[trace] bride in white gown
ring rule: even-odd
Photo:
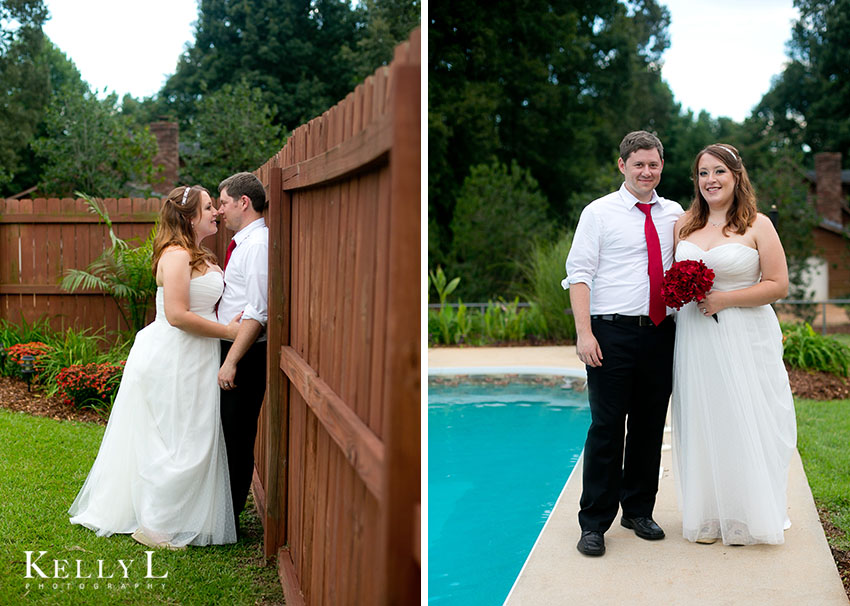
[[[701,543],[712,543],[719,539],[730,545],[784,543],[783,530],[790,527],[786,503],[788,467],[796,443],[796,425],[792,394],[782,359],[782,336],[776,316],[769,304],[788,294],[788,274],[784,252],[775,229],[767,217],[757,213],[754,193],[736,148],[726,144],[714,144],[701,151],[694,163],[695,201],[676,224],[676,260],[699,259],[716,272],[713,289],[703,301],[686,304],[677,315],[672,403],[674,464],[685,539]]]
[[[84,484],[70,508],[71,523],[83,525],[104,537],[116,533],[131,533],[141,544],[175,549],[190,545],[224,544],[236,541],[226,457],[220,419],[217,377],[219,365],[219,338],[234,338],[238,329],[238,315],[227,327],[216,322],[214,307],[223,289],[222,275],[211,252],[201,247],[200,241],[217,232],[217,212],[206,189],[199,186],[174,188],[164,203],[154,247],[154,270],[159,287],[156,294],[156,319],[136,335],[96,460]]]

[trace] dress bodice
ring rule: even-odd
[[[224,284],[222,273],[214,270],[210,270],[205,274],[192,279],[189,288],[189,310],[197,314],[208,318],[215,319],[215,305],[223,292]],[[156,320],[166,320],[164,306],[164,291],[161,285],[156,291]]]
[[[675,261],[688,260],[701,260],[714,271],[715,277],[713,289],[720,291],[729,291],[749,287],[759,282],[761,274],[760,259],[758,250],[740,243],[727,243],[716,246],[708,250],[704,250],[693,242],[684,240],[679,242],[675,255]]]

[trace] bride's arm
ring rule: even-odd
[[[674,226],[674,244],[673,248],[674,254],[674,262],[675,260],[675,252],[680,241],[679,235],[682,228],[686,220],[687,213],[680,216],[677,220]]]
[[[788,295],[789,280],[785,254],[777,233],[770,219],[762,214],[758,214],[751,230],[760,258],[762,275],[759,283],[747,288],[725,292],[711,292],[704,301],[709,314],[731,307],[754,307],[772,303]]]
[[[162,276],[165,315],[169,324],[194,335],[224,339],[233,339],[238,332],[239,324],[239,315],[226,325],[206,319],[190,311],[189,302],[189,288],[191,276],[190,253],[184,249],[176,248],[163,253],[159,261],[158,268]]]

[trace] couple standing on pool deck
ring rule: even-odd
[[[576,325],[578,358],[586,364],[591,420],[583,454],[583,487],[578,518],[582,533],[576,548],[587,557],[605,554],[604,535],[622,507],[621,525],[645,540],[663,540],[665,533],[652,518],[658,485],[661,448],[668,403],[672,394],[673,465],[683,523],[683,536],[691,542],[736,545],[784,543],[783,531],[791,526],[785,506],[788,469],[797,438],[793,401],[782,357],[782,334],[771,304],[788,293],[788,273],[783,247],[769,218],[757,212],[755,195],[738,150],[726,143],[709,145],[697,155],[693,166],[694,200],[687,212],[677,203],[656,195],[664,163],[662,142],[649,132],[635,131],[623,137],[618,164],[625,181],[619,190],[590,203],[582,212],[566,262],[567,277],[561,283],[569,292]],[[712,289],[702,301],[688,303],[672,318],[660,295],[663,273],[674,261],[701,260],[716,273]]]

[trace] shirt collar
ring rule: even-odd
[[[243,242],[247,238],[249,234],[257,229],[265,227],[264,219],[262,217],[252,222],[234,234],[231,240],[235,241],[237,246]]]
[[[619,191],[621,199],[625,204],[627,208],[633,208],[638,203],[644,203],[636,198],[628,189],[624,182],[621,186]],[[658,203],[662,205],[663,198],[659,197],[654,189],[653,189],[651,198],[648,204]]]

